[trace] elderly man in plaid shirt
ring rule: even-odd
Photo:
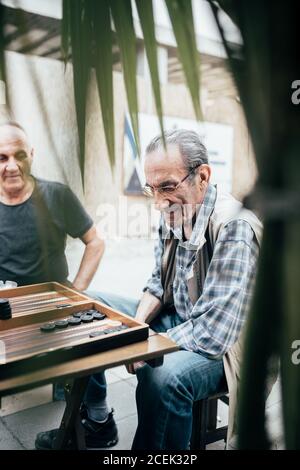
[[[144,192],[154,198],[155,206],[162,214],[157,244],[155,248],[155,268],[139,302],[110,295],[101,295],[100,300],[151,325],[152,329],[167,335],[178,344],[180,350],[165,356],[163,366],[153,368],[143,362],[129,366],[129,370],[137,375],[138,381],[136,394],[138,414],[138,425],[133,444],[133,449],[188,449],[192,430],[192,412],[193,402],[224,389],[231,380],[224,367],[230,351],[237,343],[248,313],[255,276],[261,231],[261,224],[253,213],[242,208],[241,204],[230,195],[222,194],[216,186],[210,184],[211,169],[208,162],[206,149],[195,132],[184,130],[175,130],[165,134],[166,149],[160,135],[147,146],[145,162],[146,187]],[[106,397],[103,374],[97,374],[89,384],[85,398],[85,406],[91,419],[97,421]]]
[[[244,209],[232,196],[220,193],[217,187],[209,183],[211,171],[208,162],[206,150],[195,131],[176,130],[166,133],[165,137],[167,146],[165,151],[161,137],[155,138],[147,147],[145,164],[146,184],[145,191],[154,198],[156,206],[162,213],[158,242],[155,249],[155,267],[137,310],[137,318],[150,323],[154,330],[164,332],[178,344],[180,350],[165,357],[163,366],[152,370],[147,364],[137,369],[138,384],[137,391],[138,426],[133,445],[133,449],[188,449],[192,428],[192,410],[193,402],[222,390],[231,377],[224,372],[224,358],[238,340],[249,309],[255,276],[262,224],[253,213]],[[166,253],[171,244],[173,255]]]

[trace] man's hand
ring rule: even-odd
[[[138,369],[146,365],[146,362],[144,361],[139,361],[137,362],[136,362],[126,365],[126,370],[127,368],[128,373],[132,374],[136,374],[137,369]],[[169,337],[168,336],[166,332],[162,333],[158,333],[161,335],[165,337]]]
[[[128,373],[132,374],[136,374],[136,370],[142,367],[146,364],[144,361],[140,361],[126,365],[126,370],[127,368]]]

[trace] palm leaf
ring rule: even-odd
[[[146,2],[143,0],[136,0],[136,5],[143,33],[145,47],[148,61],[151,78],[153,92],[162,136],[164,136],[163,122],[162,115],[162,109],[160,89],[160,85],[158,69],[157,56],[157,51],[155,33],[155,28],[153,12],[153,7],[152,0],[147,0]]]
[[[63,59],[66,65],[67,62],[69,57],[70,43],[70,32],[71,24],[70,26],[71,16],[71,0],[63,0],[63,14],[61,30],[61,50]]]
[[[5,69],[4,50],[5,46],[4,31],[4,7],[0,2],[0,80],[4,82],[5,82]]]
[[[140,153],[139,135],[138,126],[138,105],[137,92],[136,69],[136,39],[132,15],[131,0],[110,0],[110,6],[119,44],[123,68],[125,85],[130,116],[134,135],[137,147],[138,153]]]
[[[180,61],[182,64],[187,83],[191,96],[196,116],[199,121],[202,115],[200,106],[199,91],[200,70],[199,55],[197,49],[196,43],[192,9],[191,0],[165,0],[175,36],[178,48],[178,53]]]
[[[234,0],[218,0],[218,3],[220,7],[231,19],[235,24],[236,25],[238,26],[239,22],[238,17],[238,9],[236,4]],[[209,3],[212,3],[211,0],[209,0]],[[214,3],[215,6],[217,7],[218,6]]]
[[[108,0],[101,0],[101,2],[94,2],[92,11],[94,15],[94,29],[95,65],[98,89],[101,107],[102,117],[106,140],[107,148],[112,169],[115,162],[114,127],[113,98],[113,78],[112,37],[110,12]]]
[[[84,171],[85,149],[85,136],[86,114],[86,102],[90,63],[90,26],[87,22],[85,3],[83,0],[72,1],[72,7],[70,10],[70,31],[73,66],[73,73],[75,101],[79,139],[79,161],[83,184],[84,184]]]

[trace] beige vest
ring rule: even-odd
[[[208,226],[208,232],[212,250],[217,239],[220,231],[224,225],[233,220],[243,220],[249,223],[254,232],[257,241],[260,245],[262,234],[262,224],[253,212],[243,208],[242,204],[229,194],[219,193],[217,188],[217,194],[215,206],[209,219]],[[227,448],[235,448],[236,434],[236,406],[238,385],[240,378],[240,367],[242,355],[242,342],[243,330],[237,341],[223,357],[224,368],[226,377],[229,394],[229,416],[227,440]],[[193,275],[188,282],[188,289],[190,298],[193,304],[198,300],[201,294],[203,282],[205,278],[208,265],[204,266],[202,256],[197,256],[193,268]],[[170,241],[166,240],[165,248],[170,245]],[[202,242],[199,248],[199,253],[203,246]]]
[[[215,207],[211,216],[209,224],[210,232],[210,238],[214,244],[218,236],[220,229],[227,223],[233,220],[241,219],[248,222],[254,232],[257,241],[260,246],[262,235],[262,224],[253,212],[243,208],[241,203],[228,194],[217,194]],[[237,341],[223,357],[224,368],[226,377],[229,394],[229,411],[227,441],[227,448],[236,448],[237,424],[236,415],[238,387],[240,379],[240,369],[242,357],[242,351],[244,328]]]

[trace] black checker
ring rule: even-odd
[[[55,321],[55,327],[59,329],[62,329],[68,327],[69,324],[67,319],[61,319],[63,320],[59,320]]]
[[[93,322],[93,315],[84,315],[81,317],[81,321],[84,323],[88,323]]]
[[[68,319],[68,323],[70,326],[74,326],[82,324],[81,323],[81,318],[79,317],[80,318],[75,317],[71,317],[69,318]]]
[[[40,330],[43,332],[51,332],[55,330],[55,324],[53,323],[47,323],[45,324],[44,324],[40,326]]]

